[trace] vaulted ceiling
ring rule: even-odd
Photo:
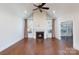
[[[0,5],[0,10],[5,11],[8,13],[12,13],[14,15],[19,15],[17,16],[21,17],[19,16],[24,17],[25,13],[24,15],[24,11],[27,11],[27,15],[29,15],[32,11],[33,13],[33,9],[37,7],[33,6],[33,3],[3,3],[1,4]],[[44,6],[48,6],[50,9],[46,12],[48,12],[52,15],[53,14],[53,10],[56,11],[56,14],[62,13],[60,14],[65,13],[71,13],[76,12],[74,13],[79,12],[79,4],[75,3],[77,4],[70,4],[66,3],[68,4],[64,3],[66,4],[62,3],[64,4],[56,3],[48,3]]]

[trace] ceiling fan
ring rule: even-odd
[[[47,3],[41,3],[40,5],[32,4],[36,7],[38,7],[32,10],[34,11],[39,9],[40,12],[42,12],[42,9],[48,10],[50,8],[48,7],[42,7]]]

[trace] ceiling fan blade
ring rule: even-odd
[[[34,9],[32,10],[34,11],[38,9],[38,8]]]
[[[42,7],[42,9],[47,9],[48,11],[49,7]]]
[[[39,9],[40,12],[43,12],[41,11],[43,10]]]
[[[37,7],[41,7],[45,5],[47,3],[42,3],[42,4]]]
[[[33,4],[35,7],[39,7],[37,5]]]

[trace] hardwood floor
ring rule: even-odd
[[[37,40],[33,39],[24,39],[20,41],[14,45],[10,47],[4,51],[0,53],[2,55],[78,55],[79,53],[79,51],[78,51],[74,49],[73,49],[71,44],[66,42],[62,40],[52,39],[48,39],[44,40],[40,39]]]

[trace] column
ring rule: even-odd
[[[52,19],[52,38],[55,38],[55,19]]]
[[[24,33],[24,38],[28,38],[27,26],[27,19],[24,19],[25,21]]]

